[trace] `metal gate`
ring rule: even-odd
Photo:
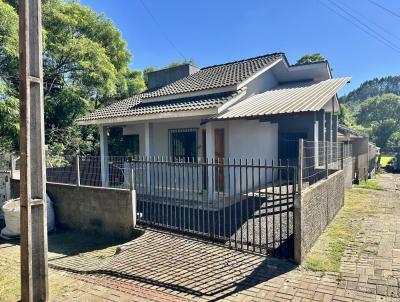
[[[289,258],[293,258],[293,207],[296,190],[297,169],[288,165],[279,165],[269,164],[265,161],[255,160],[223,160],[183,159],[173,160],[169,158],[141,158],[132,162],[137,200],[138,223],[172,232],[177,232],[192,236],[200,237],[228,247],[263,254],[280,256]],[[219,184],[219,174],[222,170],[224,174],[223,184]]]

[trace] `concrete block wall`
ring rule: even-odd
[[[295,217],[294,242],[295,249],[294,254],[295,261],[301,265],[306,255],[319,237],[344,204],[344,171],[341,170],[327,177],[329,179],[322,180],[303,190],[301,196],[298,195],[295,201],[294,214]]]
[[[83,186],[79,186],[65,184],[47,183],[47,193],[53,201],[57,225],[68,229],[86,231],[97,233],[118,238],[127,239],[132,238],[133,232],[136,225],[136,196],[135,191],[120,189],[103,188]],[[12,191],[12,196],[15,198],[19,196],[19,181],[13,180],[11,185]]]

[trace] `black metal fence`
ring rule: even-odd
[[[47,169],[47,181],[70,184],[118,188],[132,188],[136,189],[137,205],[137,220],[139,224],[163,229],[172,232],[178,232],[205,239],[237,249],[264,254],[272,254],[289,258],[293,256],[293,208],[295,195],[297,191],[297,167],[287,164],[250,159],[211,159],[195,158],[143,157],[137,158],[116,156],[100,157],[86,156],[66,159]]]
[[[264,254],[271,254],[287,257],[292,257],[293,249],[293,207],[296,190],[296,168],[288,165],[280,166],[260,160],[243,160],[217,159],[205,160],[197,158],[174,160],[170,158],[143,158],[131,162],[137,199],[138,222],[142,224],[210,239],[218,243],[234,248]]]

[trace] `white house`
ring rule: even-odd
[[[132,142],[127,153],[146,157],[159,156],[175,158],[237,158],[258,159],[269,161],[283,159],[296,160],[298,152],[297,140],[301,138],[313,141],[328,141],[335,142],[337,138],[337,114],[339,110],[337,93],[351,78],[333,78],[328,62],[299,65],[290,65],[284,53],[274,53],[257,57],[201,68],[188,64],[156,71],[149,74],[148,81],[148,91],[117,102],[83,117],[78,120],[79,125],[94,124],[100,126],[101,156],[108,156],[108,127],[122,127],[124,136]]]

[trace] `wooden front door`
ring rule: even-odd
[[[224,139],[224,129],[215,129],[214,135],[215,137],[215,159],[216,163],[223,163],[224,156],[225,152]],[[216,190],[220,192],[224,190],[224,172],[223,165],[219,166],[220,165],[216,165],[215,170],[215,186]]]

